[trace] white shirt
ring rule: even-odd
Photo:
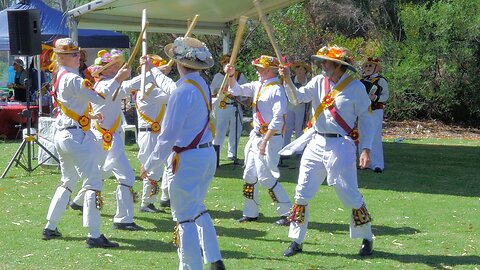
[[[261,93],[256,105],[262,117],[267,124],[269,130],[274,130],[277,132],[282,132],[284,124],[284,115],[286,114],[287,102],[286,96],[282,85],[280,84],[271,85],[265,88],[266,85],[275,81],[280,82],[280,80],[276,77],[265,81],[262,83],[259,81],[252,82],[241,85],[236,83],[233,88],[229,89],[230,93],[235,96],[241,96],[252,97],[254,102],[260,89]],[[258,133],[261,125],[255,109],[253,111],[253,120],[254,128]]]
[[[350,128],[353,128],[357,117],[358,117],[358,127],[362,132],[363,138],[361,138],[364,148],[371,149],[373,134],[373,128],[371,115],[369,109],[371,102],[366,92],[365,86],[358,80],[352,80],[335,99],[334,105],[338,114],[343,118]],[[312,101],[312,115],[322,101],[325,94],[324,84],[325,76],[319,75],[310,80],[304,87],[297,89],[297,97],[299,102],[308,102]],[[346,131],[336,122],[328,109],[325,109],[318,117],[314,125],[317,132],[324,133],[334,133],[346,135]],[[330,80],[331,90],[349,76],[344,73],[336,84]]]
[[[60,66],[57,74],[59,76],[65,71],[69,71],[60,78],[56,91],[57,98],[60,103],[70,110],[81,116],[85,113],[90,101],[99,102],[104,101],[98,94],[91,90],[82,86],[83,78],[78,75],[78,69],[69,68],[69,67]],[[75,126],[79,127],[78,122],[69,117],[62,112],[57,116],[56,125],[57,129],[62,130],[68,127]]]
[[[167,76],[164,75],[157,67],[152,68],[152,73],[155,79],[155,83],[147,84],[146,89],[153,88],[148,94],[142,96],[138,94],[136,96],[136,103],[140,112],[155,121],[161,110],[163,104],[167,104],[169,98],[171,94],[176,87],[175,82]],[[138,113],[138,127],[149,127],[149,125]]]
[[[210,91],[204,79],[200,76],[199,72],[194,72],[186,75],[176,82],[176,88],[170,97],[164,119],[162,123],[162,128],[154,150],[143,166],[146,172],[150,172],[163,164],[171,153],[173,146],[187,147],[202,130],[207,122],[209,116],[207,106],[201,93],[195,86],[189,83],[185,83],[185,80],[193,80],[199,84],[207,98],[208,102],[211,102]],[[200,144],[211,142],[213,138],[211,130],[207,127],[199,143]]]
[[[107,78],[100,81],[96,83],[94,87],[97,92],[102,93],[106,98],[100,102],[96,102],[92,103],[93,113],[101,113],[103,116],[103,121],[99,125],[103,128],[108,130],[113,127],[119,116],[123,113],[122,108],[122,98],[126,96],[130,95],[131,91],[140,88],[141,76],[137,76],[131,79],[123,81],[121,85],[113,78]],[[151,72],[147,73],[146,82],[153,82],[153,78],[150,73]],[[117,88],[121,88],[120,89],[116,98],[113,102],[113,95]]]
[[[219,91],[219,89],[223,81],[225,74],[219,72],[215,74],[213,79],[210,85],[210,89],[211,89],[213,95],[217,95]],[[237,81],[240,85],[243,84],[247,83],[247,82],[243,74],[241,73],[240,72],[240,76]],[[228,80],[227,78],[227,82],[228,84]]]

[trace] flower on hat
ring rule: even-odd
[[[196,47],[188,46],[185,42],[185,38],[181,37],[179,37],[174,41],[173,46],[173,50],[176,59],[186,59],[194,61],[198,60],[203,61],[204,61],[208,58],[212,58],[211,54],[206,46]],[[201,43],[204,45],[206,44]]]
[[[278,68],[279,63],[277,59],[277,58],[265,55],[263,55],[259,57],[252,61],[252,64],[255,65],[260,66],[264,68]]]
[[[318,56],[325,56],[334,59],[346,62],[350,64],[353,62],[353,59],[350,52],[344,48],[335,45],[333,46],[325,46],[318,50],[316,54]]]
[[[157,55],[151,55],[152,63],[154,65],[157,67],[159,67],[167,64],[168,62],[164,59],[161,57]]]

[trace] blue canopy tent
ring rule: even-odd
[[[41,34],[43,44],[50,44],[56,39],[69,36],[69,32],[66,25],[67,21],[67,17],[62,12],[47,5],[42,0],[27,0],[16,4],[4,10],[0,11],[0,51],[10,50],[9,43],[8,19],[7,14],[8,10],[40,9]],[[129,40],[128,36],[111,31],[105,30],[78,29],[78,39],[80,47],[87,48],[129,48]]]

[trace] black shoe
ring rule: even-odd
[[[133,222],[131,223],[113,223],[112,229],[124,230],[135,231],[143,230],[144,229],[140,226],[139,226]]]
[[[83,206],[77,204],[73,202],[70,204],[70,207],[74,210],[75,210],[79,211],[83,213]]]
[[[284,256],[289,257],[301,252],[302,252],[302,244],[299,244],[296,242],[294,240],[286,250],[285,249]]]
[[[375,167],[374,170],[375,173],[382,173],[383,171],[381,168],[377,167]]]
[[[164,201],[165,200],[161,200],[160,203],[160,207],[163,208],[167,208],[171,207],[170,200]]]
[[[239,224],[240,223],[244,223],[253,221],[257,221],[258,219],[258,217],[251,217],[243,216],[242,218],[238,219]]]
[[[118,243],[109,241],[103,234],[98,238],[92,238],[88,237],[86,241],[86,247],[89,248],[112,248],[119,247],[119,245]]]
[[[49,240],[54,238],[58,238],[62,236],[62,235],[58,230],[56,227],[55,230],[51,230],[46,228],[43,231],[42,235],[42,239],[45,240]]]
[[[224,270],[226,269],[224,264],[222,260],[219,260],[217,261],[213,263],[212,262],[209,269],[212,270]]]
[[[162,212],[160,210],[156,208],[154,204],[149,204],[146,206],[142,206],[140,209],[141,212],[144,212],[155,213]]]
[[[363,240],[359,253],[359,255],[363,257],[365,256],[369,256],[373,254],[373,241],[374,240],[370,241],[366,239],[363,239]]]
[[[276,225],[283,226],[289,226],[290,224],[290,220],[289,222],[288,217],[284,216],[283,215],[280,219],[275,222]]]

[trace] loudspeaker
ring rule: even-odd
[[[7,10],[9,36],[10,50],[10,55],[25,55],[32,56],[41,54],[41,34],[40,13],[38,9],[30,9],[26,10]]]

